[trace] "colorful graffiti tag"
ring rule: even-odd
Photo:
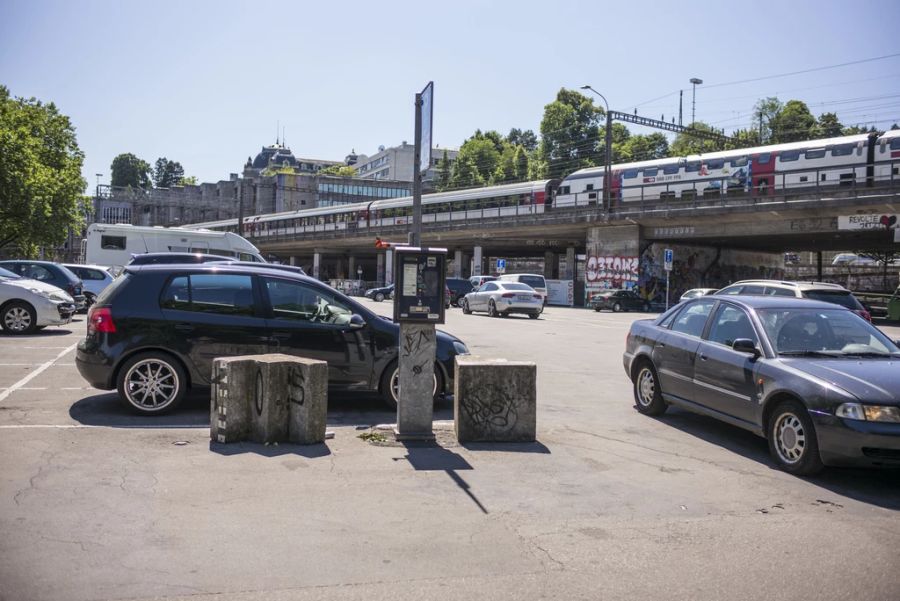
[[[593,289],[631,288],[639,279],[639,258],[635,256],[589,256],[586,261],[585,268],[586,287]]]

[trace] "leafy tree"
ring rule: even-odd
[[[528,171],[526,179],[530,181],[549,178],[549,166],[544,158],[545,154],[541,147],[544,142],[540,142],[537,148],[528,154]]]
[[[114,187],[124,187],[129,186],[137,188],[148,188],[151,186],[150,177],[150,166],[147,162],[140,159],[131,153],[123,153],[114,158],[111,165],[111,185]]]
[[[443,154],[438,166],[438,175],[436,185],[437,191],[443,191],[449,189],[452,171],[451,170],[451,163],[446,149],[444,149]]]
[[[198,185],[198,178],[195,176],[184,176],[179,180],[178,185],[183,186],[194,185]]]
[[[464,154],[461,149],[454,164],[452,176],[450,182],[450,188],[455,189],[461,188],[483,186],[486,182],[475,162],[474,158],[468,153]]]
[[[528,179],[529,169],[528,151],[526,146],[520,144],[516,146],[514,161],[515,180],[520,181],[525,181]]]
[[[883,277],[882,287],[883,291],[890,292],[892,289],[889,283],[889,267],[895,263],[895,261],[900,260],[900,249],[889,248],[883,249],[873,249],[855,252],[858,256],[874,260],[878,264],[882,266],[882,279]]]
[[[356,174],[356,170],[354,167],[346,165],[332,165],[318,171],[318,174],[323,175],[330,175],[346,177],[352,177]],[[293,173],[293,169],[291,169],[290,173]]]
[[[613,153],[616,162],[626,162],[650,160],[662,158],[668,156],[669,146],[668,141],[665,135],[661,133],[654,133],[647,135],[636,135],[630,136],[623,142],[618,145],[614,144]],[[615,137],[615,125],[614,127],[614,139]]]
[[[697,137],[687,133],[683,133],[678,135],[669,147],[669,156],[685,156],[693,154],[698,154],[722,149],[723,144],[715,141]],[[719,131],[704,122],[695,122],[689,126],[700,131],[715,132]]]
[[[771,143],[772,133],[772,124],[783,108],[783,105],[777,97],[767,97],[758,101],[754,106],[754,126],[757,130],[761,144],[766,144]]]
[[[81,196],[86,186],[81,171],[84,156],[77,143],[74,129],[68,117],[60,113],[54,103],[45,104],[34,98],[11,98],[6,87],[0,85],[0,248],[14,246],[22,256],[34,256],[39,246],[59,245],[64,241],[69,227],[81,223],[84,208]]]
[[[804,102],[796,100],[790,100],[784,106],[780,112],[776,115],[771,124],[772,132],[772,143],[784,143],[807,140],[811,138],[815,132],[816,121]]]
[[[603,142],[598,124],[604,113],[603,109],[595,106],[592,100],[576,91],[561,89],[554,101],[546,105],[540,127],[542,139],[539,149],[541,160],[547,164],[549,177],[558,178],[577,169],[602,164],[603,158]]]
[[[730,137],[732,140],[726,143],[725,148],[729,150],[734,149],[755,147],[761,145],[758,129],[740,129],[733,132]]]
[[[521,146],[528,152],[534,151],[538,145],[538,138],[532,130],[521,130],[517,128],[512,128],[506,138],[509,143],[514,146]]]
[[[178,184],[184,175],[184,170],[179,162],[171,161],[164,157],[160,157],[155,163],[153,174],[153,181],[156,188],[169,188]]]
[[[843,127],[835,113],[823,113],[818,119],[814,130],[815,138],[828,138],[841,136],[842,134]]]
[[[492,181],[497,171],[504,146],[504,139],[496,132],[483,133],[477,129],[475,134],[464,142],[460,148],[451,178],[450,186],[455,189],[483,185]]]

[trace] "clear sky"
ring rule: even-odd
[[[84,174],[92,190],[98,172],[107,183],[113,156],[130,151],[152,164],[161,155],[181,162],[187,174],[213,182],[240,171],[247,158],[275,140],[277,121],[286,128],[286,141],[297,156],[342,160],[351,150],[372,155],[380,144],[389,146],[413,140],[413,97],[430,79],[435,81],[434,141],[442,146],[457,147],[477,129],[538,129],[544,107],[561,87],[593,86],[608,98],[611,108],[654,117],[677,115],[678,89],[684,89],[685,124],[690,120],[691,77],[705,80],[697,89],[697,118],[727,130],[749,125],[753,103],[763,96],[805,100],[815,115],[833,110],[845,124],[864,123],[883,128],[900,119],[900,56],[842,67],[728,86],[724,84],[900,53],[900,3],[896,0],[745,2],[576,2],[572,1],[448,2],[243,2],[216,0],[91,1],[0,0],[0,82],[16,95],[52,101],[73,120],[85,159]]]

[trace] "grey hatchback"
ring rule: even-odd
[[[656,319],[633,322],[625,344],[624,367],[633,384],[637,411],[649,415],[660,415],[671,405],[704,414],[751,431],[767,438],[771,455],[783,470],[796,474],[814,474],[827,465],[900,466],[900,348],[875,327],[846,308],[829,303],[785,297],[709,296],[683,302]]]

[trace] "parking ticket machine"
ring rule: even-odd
[[[445,287],[447,250],[441,248],[400,247],[395,249],[394,258],[394,321],[400,323],[441,324],[445,323]]]

